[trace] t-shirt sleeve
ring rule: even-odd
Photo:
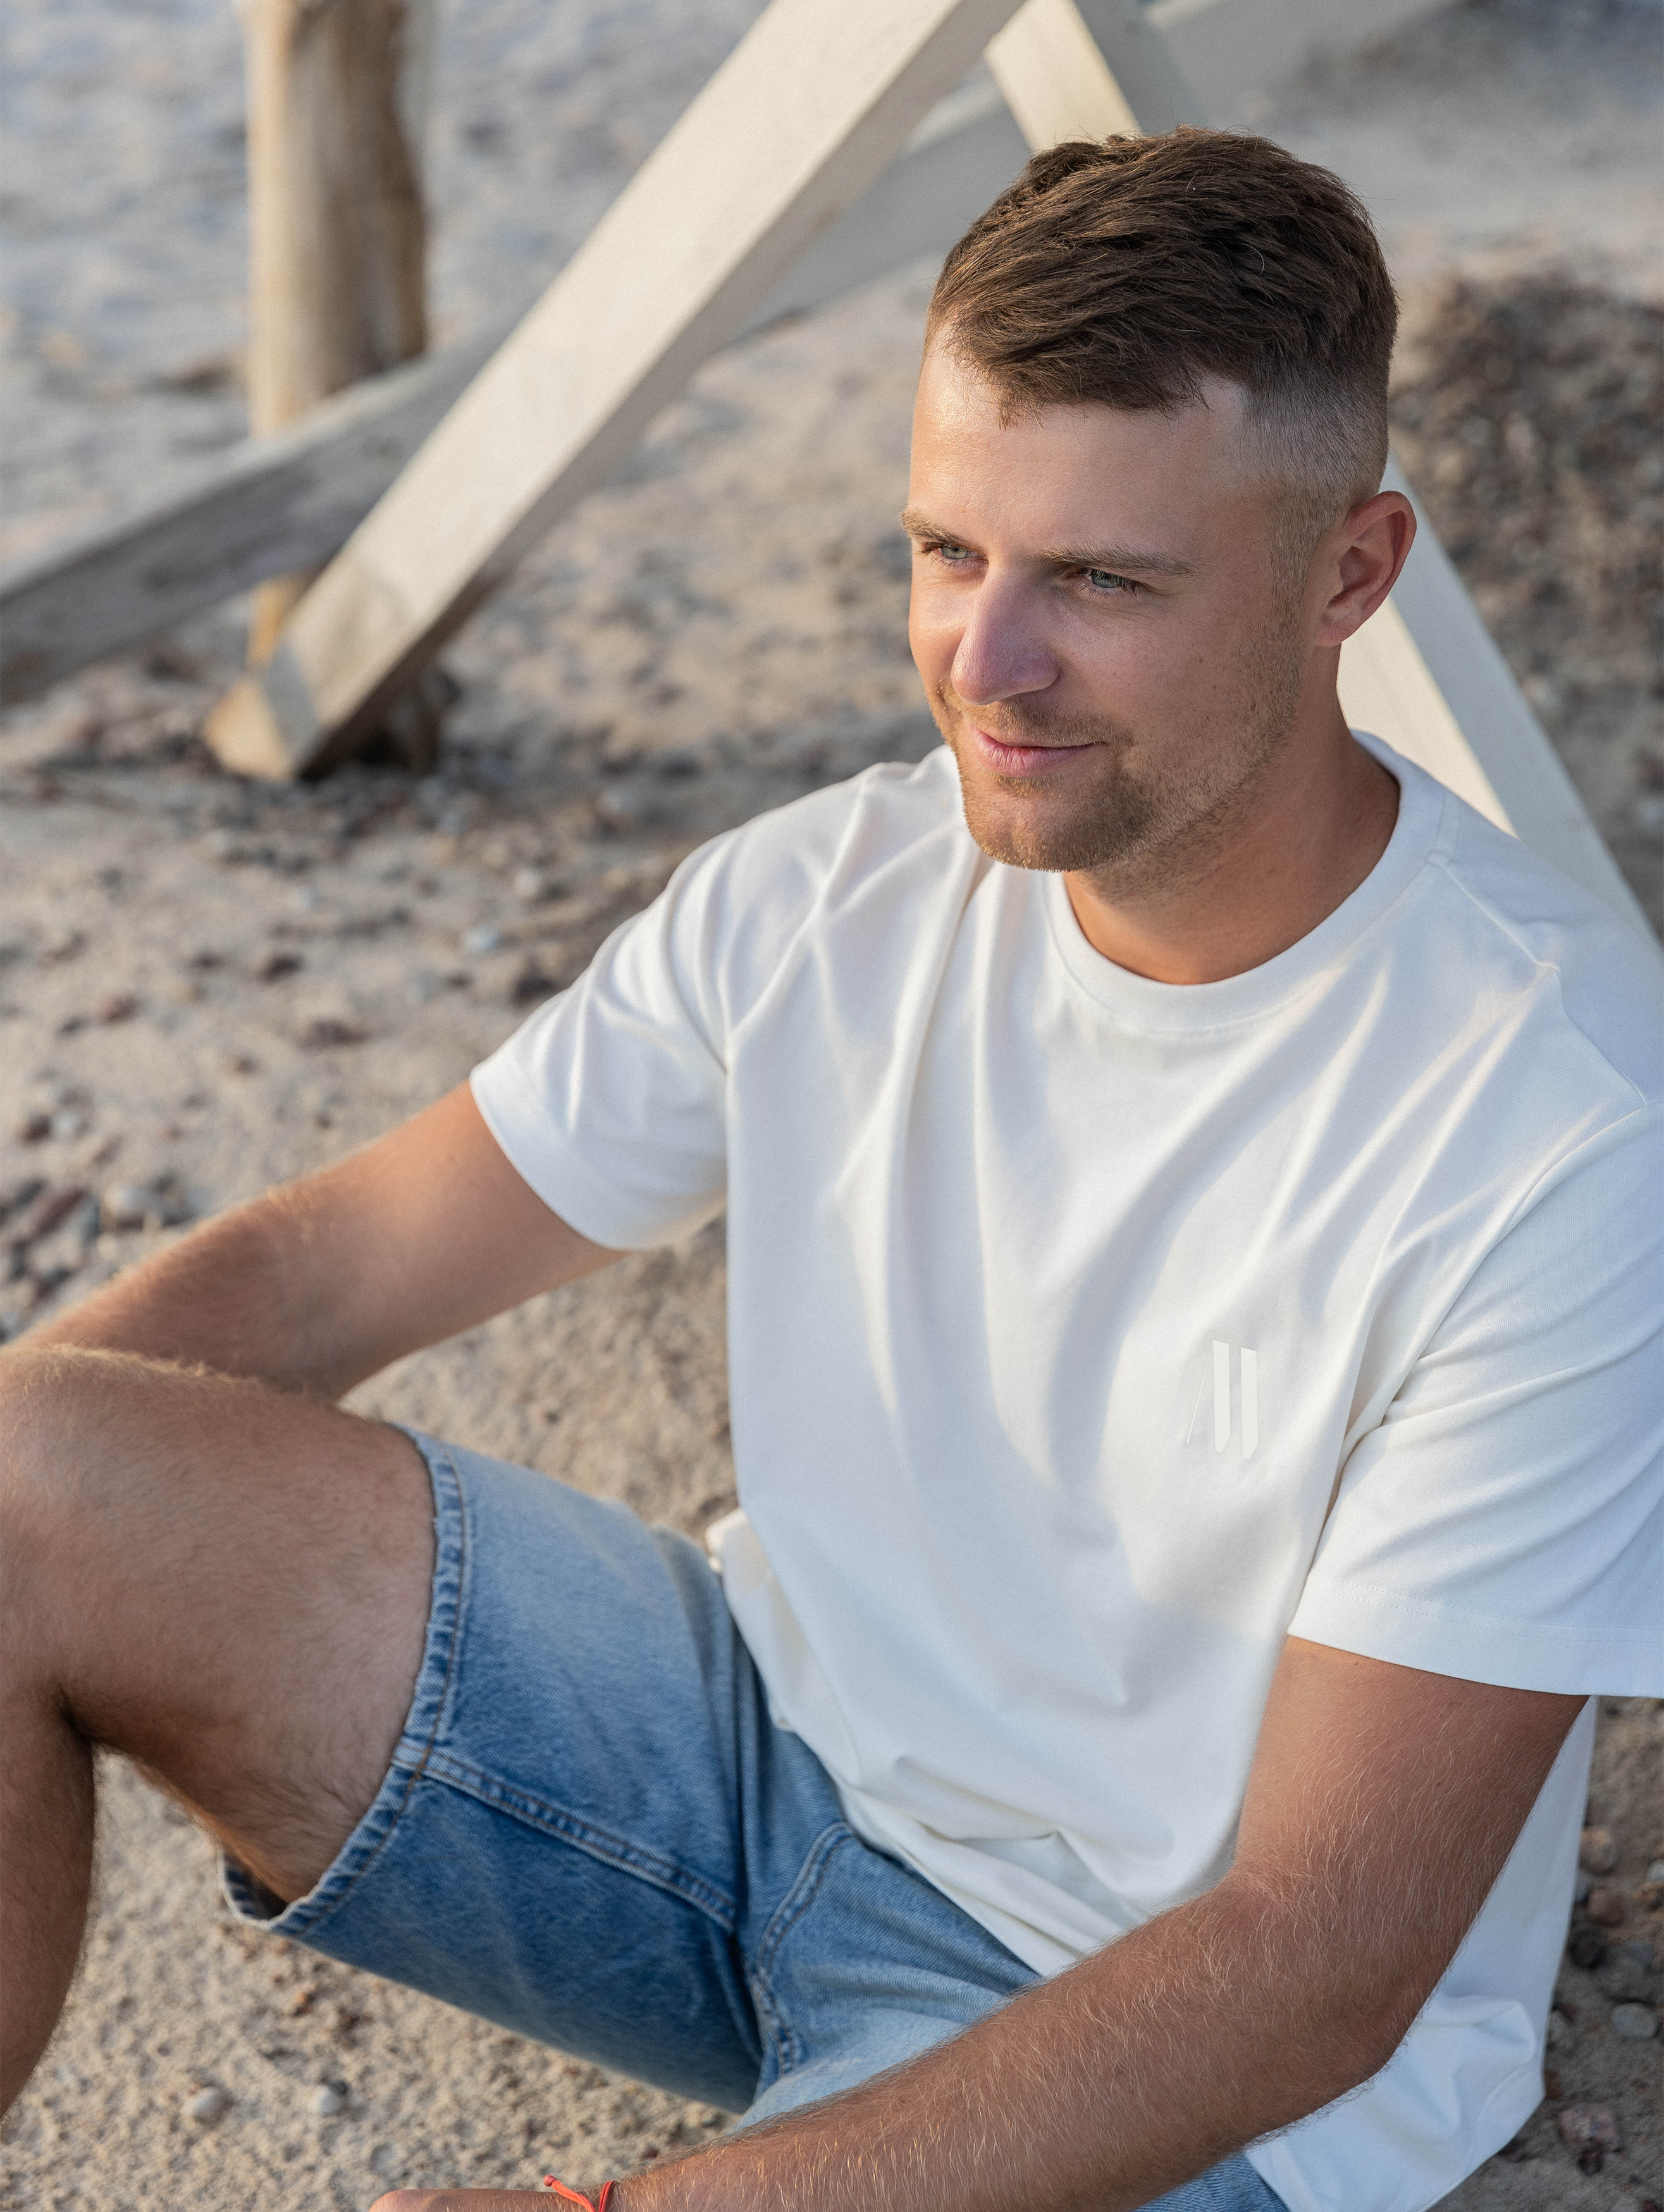
[[[726,1184],[725,1009],[713,980],[721,956],[712,938],[719,928],[725,843],[721,839],[686,860],[655,902],[611,933],[578,982],[541,1006],[472,1073],[471,1091],[485,1121],[514,1168],[552,1209],[592,1241],[617,1249],[649,1249],[689,1233],[723,1209]]]
[[[1381,1420],[1352,1449],[1289,1633],[1394,1662],[1502,1686],[1581,1694],[1664,1695],[1664,1126],[1655,1108],[1637,1113],[1560,1164],[1470,1277]]]

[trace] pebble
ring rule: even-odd
[[[315,2090],[310,2101],[310,2109],[315,2117],[325,2118],[336,2116],[345,2109],[347,2100],[336,2087],[329,2084],[322,2084]]]
[[[331,1017],[319,1017],[305,1024],[298,1033],[297,1041],[306,1049],[321,1050],[357,1044],[366,1041],[368,1032],[350,1022]]]
[[[1649,1884],[1658,1883],[1664,1883],[1664,1857],[1651,1861],[1646,1870],[1645,1880]]]
[[[1619,1926],[1625,1917],[1626,1905],[1621,1893],[1610,1888],[1596,1887],[1590,1894],[1584,1909],[1588,1918],[1601,1927]]]
[[[102,1224],[107,1231],[139,1228],[156,1200],[150,1187],[134,1182],[121,1182],[110,1184],[100,1196],[100,1214]]]
[[[184,2109],[186,2118],[199,2124],[207,2124],[217,2119],[230,2104],[231,2100],[228,2093],[216,2085],[201,2088],[185,2101]]]
[[[254,963],[250,971],[252,980],[264,983],[272,982],[299,972],[304,964],[301,956],[293,951],[268,951]]]
[[[138,1010],[138,1000],[134,995],[123,993],[109,993],[101,997],[94,1006],[94,1018],[103,1024],[116,1024],[131,1018]]]
[[[505,941],[501,931],[490,924],[480,924],[471,927],[463,933],[460,941],[461,948],[465,953],[476,956],[490,953],[501,948]]]
[[[1574,2024],[1565,2014],[1557,2010],[1552,2010],[1548,2017],[1546,2033],[1546,2047],[1552,2051],[1568,2051],[1575,2047],[1577,2040],[1577,2032]]]
[[[86,1134],[90,1125],[84,1115],[76,1109],[64,1108],[53,1114],[50,1119],[47,1133],[57,1141],[71,1141]]]
[[[1579,1857],[1581,1864],[1593,1875],[1607,1875],[1614,1871],[1618,1863],[1618,1854],[1615,1840],[1610,1830],[1603,1826],[1591,1826],[1582,1829],[1580,1840]]]
[[[525,902],[532,903],[541,902],[550,896],[551,887],[550,879],[543,871],[534,866],[519,868],[513,877],[511,886],[514,896]]]
[[[507,994],[509,1003],[515,1007],[523,1007],[539,1003],[560,988],[557,980],[543,970],[534,960],[528,960],[513,979]]]
[[[1648,1965],[1622,1951],[1608,1950],[1605,1961],[1594,1970],[1594,1977],[1597,1988],[1615,2002],[1649,2002],[1655,1997],[1655,1977]]]
[[[1659,2029],[1657,2015],[1646,2004],[1627,2001],[1616,2006],[1611,2017],[1610,2024],[1614,2033],[1625,2039],[1640,2041],[1651,2039],[1657,2035]]]
[[[1615,2151],[1623,2148],[1623,2139],[1616,2115],[1609,2106],[1588,2103],[1566,2106],[1557,2116],[1556,2127],[1562,2141],[1572,2150],[1594,2148],[1603,2151]]]
[[[1586,1922],[1572,1928],[1566,1947],[1567,1954],[1574,1964],[1587,1970],[1598,1966],[1606,1954],[1606,1941],[1599,1929]]]

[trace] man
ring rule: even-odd
[[[1188,131],[1042,155],[950,255],[932,305],[914,429],[913,647],[946,745],[916,769],[879,769],[715,840],[459,1091],[349,1160],[210,1224],[3,1357],[6,2094],[41,2051],[76,1959],[91,1849],[91,1743],[139,1759],[223,1840],[231,1900],[250,1919],[537,2036],[750,2116],[708,2152],[625,2182],[614,2205],[1405,2212],[1439,2199],[1530,2112],[1575,1860],[1595,1693],[1664,1691],[1659,1617],[1659,979],[1650,955],[1604,911],[1339,714],[1338,653],[1393,586],[1414,519],[1380,483],[1394,303],[1368,221],[1335,179],[1255,139]],[[634,1249],[676,1238],[726,1206],[738,1512],[712,1533],[715,1559],[543,1477],[345,1416],[329,1402],[392,1359]],[[392,2196],[388,2208],[547,2202],[461,2191]]]

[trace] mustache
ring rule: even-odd
[[[999,742],[1016,745],[1068,747],[1097,743],[1115,750],[1124,750],[1132,740],[1132,732],[1113,717],[1037,712],[1010,701],[990,706],[972,707],[960,698],[945,678],[932,688],[931,704],[938,725],[947,737],[955,723],[973,725]]]

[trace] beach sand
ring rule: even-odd
[[[880,758],[919,757],[934,740],[904,643],[907,562],[898,532],[910,388],[930,272],[918,269],[713,362],[612,483],[555,532],[446,654],[460,689],[436,775],[361,766],[297,791],[245,785],[218,771],[196,732],[243,650],[235,605],[7,716],[0,731],[0,1195],[15,1273],[0,1286],[0,1327],[13,1334],[203,1216],[337,1157],[452,1085],[712,832]],[[1664,795],[1650,561],[1660,516],[1656,9],[1489,4],[1430,21],[1388,49],[1245,100],[1238,119],[1343,169],[1375,210],[1406,297],[1397,410],[1400,449],[1467,580],[1655,923]],[[239,1928],[216,1902],[212,1851],[176,1808],[106,1761],[96,1910],[64,2025],[0,2141],[0,2207],[349,2212],[392,2185],[531,2185],[549,2166],[582,2185],[707,2139],[723,2116],[602,2074],[416,1996]],[[15,21],[9,86],[14,176],[3,551],[18,554],[240,434],[240,94],[235,21],[205,0],[58,0]],[[747,7],[564,6],[497,0],[446,21],[433,129],[437,335],[459,337],[537,289],[750,19]],[[638,1257],[389,1371],[352,1403],[521,1461],[696,1534],[730,1502],[720,1225],[674,1250]],[[1614,2212],[1664,2198],[1658,2043],[1618,2039],[1600,1977],[1566,1964],[1548,2097],[1518,2142],[1446,2200],[1471,2212]],[[1664,1706],[1604,1700],[1590,1816],[1615,1836],[1613,1950],[1664,1941],[1664,1917],[1637,1893],[1664,1847]],[[1610,2105],[1626,2146],[1581,2173],[1556,2130],[1570,2106]]]

